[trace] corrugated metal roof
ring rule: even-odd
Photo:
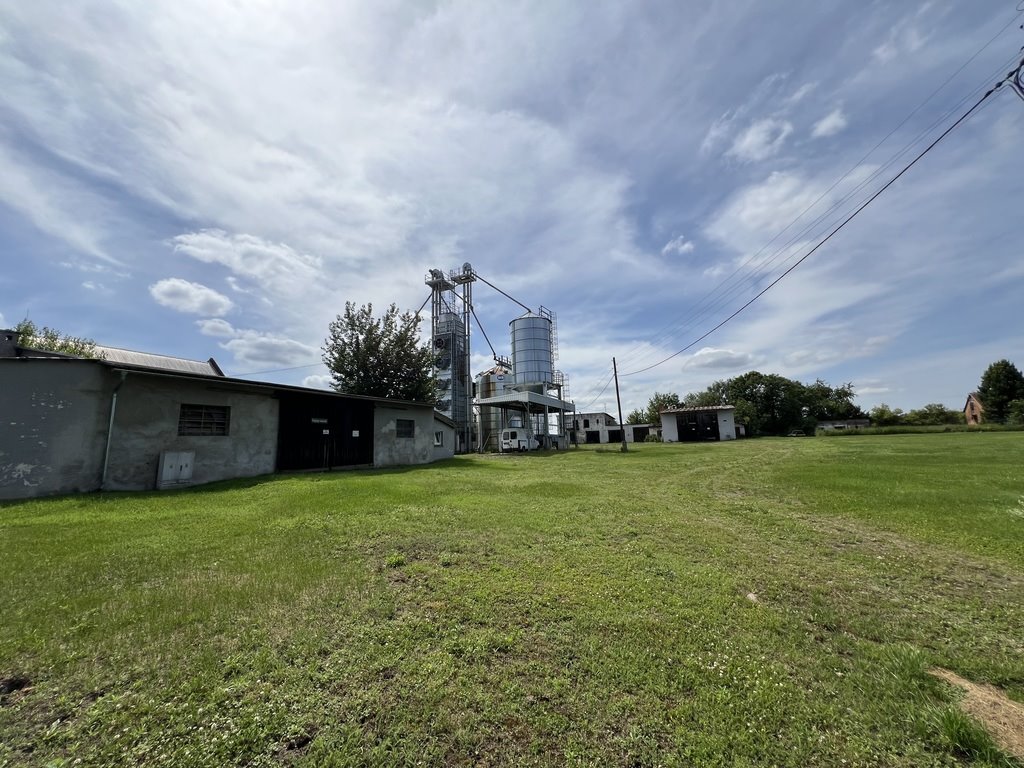
[[[205,362],[191,360],[155,354],[102,346],[96,346],[96,352],[101,355],[103,360],[109,363],[133,366],[171,372],[208,376],[224,377],[223,373],[213,358]]]
[[[660,413],[704,412],[709,411],[731,410],[735,410],[735,406],[731,405],[715,405],[713,406],[691,406],[671,408],[660,411]]]

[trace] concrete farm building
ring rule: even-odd
[[[453,456],[456,425],[428,404],[351,395],[225,377],[214,360],[202,362],[101,347],[102,359],[81,358],[24,349],[13,331],[0,331],[0,375],[3,415],[0,425],[0,500],[96,490],[146,490],[260,475],[279,471],[422,464]]]
[[[742,427],[735,424],[735,406],[727,405],[714,406],[680,407],[667,409],[661,412],[662,436],[665,442],[722,441],[732,440],[742,435]]]

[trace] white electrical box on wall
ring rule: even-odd
[[[166,451],[161,453],[158,466],[157,489],[163,489],[184,486],[191,484],[193,473],[193,468],[195,455],[195,451]]]

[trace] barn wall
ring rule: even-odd
[[[130,373],[120,391],[111,443],[111,449],[106,490],[142,490],[155,488],[159,456],[162,451],[195,451],[192,484],[272,473],[275,467],[278,421],[278,401],[268,395],[216,386],[215,382],[158,377]],[[178,436],[178,424],[181,404],[230,406],[230,426],[228,436]]]
[[[98,363],[52,359],[5,359],[0,367],[0,499],[12,499],[97,490],[100,485],[110,398],[116,379]]]
[[[433,434],[435,429],[434,410],[429,406],[390,406],[377,402],[374,413],[374,466],[381,467],[430,463],[434,458]],[[410,419],[415,422],[414,437],[396,437],[398,419]]]
[[[719,440],[723,441],[734,440],[736,437],[734,411],[718,411]]]
[[[434,419],[433,428],[433,432],[441,432],[443,436],[443,443],[441,446],[433,445],[432,457],[431,460],[436,461],[453,457],[455,448],[456,440],[455,429],[437,419]]]

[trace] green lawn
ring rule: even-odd
[[[1011,765],[955,707],[957,692],[924,673],[933,664],[1024,697],[1024,432],[762,440],[696,445],[641,444],[625,455],[610,446],[542,455],[465,457],[414,469],[279,477],[159,494],[88,495],[0,506],[0,680],[0,754],[0,765],[563,765],[882,766]]]

